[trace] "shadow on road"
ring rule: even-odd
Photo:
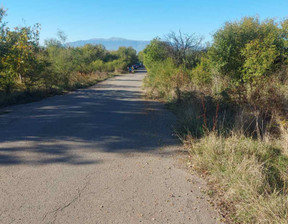
[[[124,155],[143,152],[154,153],[160,146],[178,144],[171,135],[171,125],[174,121],[174,117],[164,109],[163,105],[157,102],[145,100],[141,97],[141,92],[132,90],[133,86],[126,85],[116,85],[117,89],[113,91],[113,84],[109,83],[89,89],[82,90],[63,96],[57,96],[43,101],[22,106],[13,111],[9,114],[0,115],[0,165],[32,164],[37,165],[43,165],[51,163],[65,163],[74,165],[95,164],[103,161],[95,159],[89,159],[89,155],[94,152],[121,153]]]

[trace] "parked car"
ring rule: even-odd
[[[139,67],[139,65],[137,64],[135,64],[133,65],[134,69],[138,69]]]

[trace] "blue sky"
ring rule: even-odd
[[[213,33],[222,26],[225,21],[232,21],[240,18],[244,16],[254,16],[258,15],[260,19],[271,18],[281,19],[288,18],[288,0],[190,0],[102,0],[15,0],[1,0],[0,5],[8,9],[8,15],[5,19],[10,27],[21,25],[32,25],[36,23],[40,23],[42,27],[41,34],[41,43],[44,39],[55,37],[58,29],[63,30],[68,37],[68,41],[82,40],[93,38],[123,37],[123,38],[139,40],[150,40],[157,36],[162,37],[171,31],[175,31],[180,30],[185,33],[196,33],[203,36],[206,41],[210,41]]]

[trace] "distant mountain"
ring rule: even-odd
[[[143,50],[150,42],[151,41],[144,41],[130,40],[121,38],[117,38],[113,37],[108,39],[101,38],[97,38],[86,40],[81,40],[73,42],[68,43],[67,45],[73,47],[80,47],[85,45],[86,44],[90,44],[94,45],[101,44],[108,50],[116,50],[120,47],[122,46],[127,47],[132,47],[138,52]]]

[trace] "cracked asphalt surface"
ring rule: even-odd
[[[207,197],[199,191],[204,185],[201,179],[188,173],[178,160],[183,157],[180,143],[172,134],[172,125],[176,118],[160,103],[144,99],[141,88],[143,79],[146,73],[142,72],[118,76],[100,83],[90,88],[76,91],[65,95],[51,97],[38,102],[5,108],[0,111],[0,223],[70,223],[106,223],[185,223],[202,224],[217,223],[217,214],[207,201]]]

